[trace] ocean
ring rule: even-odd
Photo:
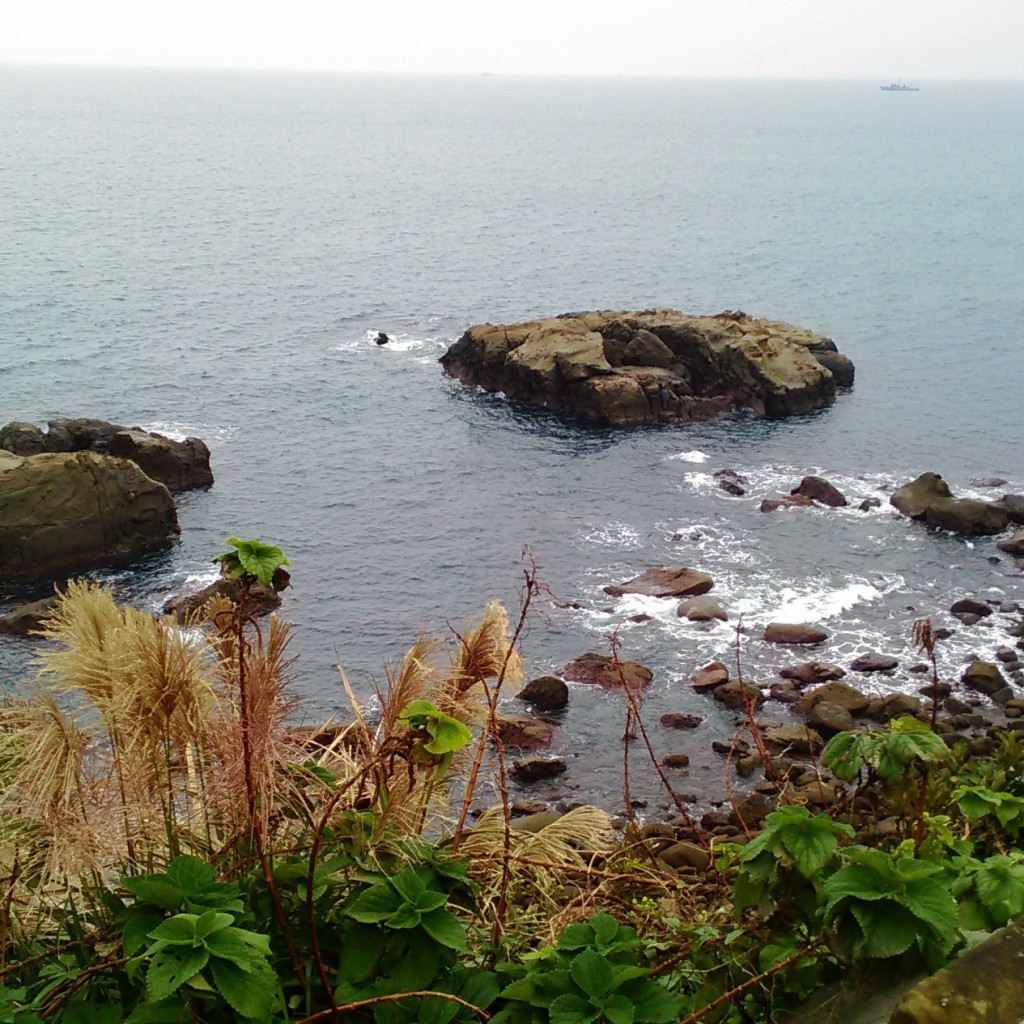
[[[530,558],[547,592],[535,603],[522,644],[529,675],[540,675],[587,651],[606,652],[616,630],[622,657],[642,661],[656,673],[644,709],[659,754],[685,750],[693,761],[677,784],[708,799],[721,794],[721,763],[709,741],[732,733],[733,717],[686,683],[693,669],[716,658],[734,661],[738,618],[744,675],[766,685],[802,656],[761,643],[761,627],[774,619],[822,623],[833,637],[814,657],[844,664],[869,649],[900,658],[894,678],[855,677],[866,690],[918,688],[910,625],[923,615],[957,630],[939,649],[943,678],[955,683],[968,656],[992,657],[1019,616],[1004,614],[965,628],[946,611],[961,596],[1021,602],[1022,572],[988,540],[929,533],[887,506],[889,490],[928,469],[943,473],[957,494],[992,497],[1023,488],[1024,83],[925,83],[918,94],[881,93],[878,82],[348,77],[203,72],[0,68],[0,422],[86,415],[208,441],[217,485],[177,499],[182,538],[169,550],[116,572],[98,573],[122,598],[156,610],[169,593],[214,579],[211,560],[231,533],[281,544],[293,564],[285,605],[307,719],[345,711],[337,662],[367,700],[421,629],[450,635],[495,598],[515,612]],[[706,314],[728,308],[796,323],[832,337],[857,366],[856,386],[823,413],[773,422],[741,414],[689,427],[601,430],[523,409],[445,378],[436,360],[467,326],[596,308],[637,309],[657,305]],[[575,685],[555,749],[571,763],[562,788],[613,806],[621,788],[622,697]],[[676,618],[674,601],[609,597],[601,590],[655,565],[689,565],[711,573],[731,622],[702,627]],[[760,498],[789,490],[808,472],[827,476],[853,501],[849,509],[759,513]],[[29,672],[33,643],[0,637],[0,681],[16,688]],[[697,712],[706,723],[685,735],[656,725],[663,711]],[[711,474],[730,467],[751,481],[746,498],[725,496]],[[637,753],[632,791],[656,801],[656,781]],[[41,594],[0,581],[0,599],[9,604]],[[994,492],[977,484],[993,475],[1008,482]],[[866,513],[855,506],[871,495],[884,504]],[[765,716],[785,719],[786,707],[768,703]]]

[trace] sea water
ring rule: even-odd
[[[983,627],[962,628],[946,611],[959,596],[1021,601],[1021,572],[987,540],[928,533],[887,506],[890,489],[926,470],[940,471],[959,494],[991,497],[1024,487],[1021,402],[1024,330],[1024,85],[927,82],[918,94],[883,94],[874,82],[800,82],[339,77],[234,73],[0,68],[0,422],[84,415],[208,441],[217,485],[177,498],[182,535],[170,550],[100,577],[125,599],[155,610],[172,593],[216,578],[211,560],[231,533],[281,544],[292,562],[294,586],[285,599],[307,719],[345,710],[337,662],[366,699],[422,628],[450,635],[494,598],[515,613],[531,560],[546,591],[535,601],[522,644],[529,674],[542,674],[587,651],[608,652],[611,636],[656,673],[644,709],[659,754],[686,749],[694,762],[680,788],[714,792],[721,773],[709,739],[732,733],[732,717],[686,684],[696,666],[738,653],[747,676],[765,684],[802,655],[769,648],[757,639],[771,619],[821,623],[833,639],[813,656],[843,664],[871,649],[900,658],[896,678],[856,678],[866,689],[917,689],[910,626],[922,615],[958,629],[939,649],[943,677],[955,682],[967,657],[993,657],[1015,616],[997,614]],[[689,427],[601,430],[525,409],[444,378],[436,359],[467,326],[594,308],[645,308],[656,304],[704,314],[727,308],[796,323],[828,335],[857,363],[857,384],[824,413],[771,422],[741,414]],[[577,685],[555,748],[571,762],[566,784],[614,803],[621,767],[622,698]],[[731,622],[700,626],[677,618],[675,601],[605,595],[602,588],[659,564],[707,570]],[[850,508],[759,513],[760,498],[788,490],[806,473],[824,474],[852,500]],[[0,645],[0,678],[14,688],[27,674],[33,643],[7,638]],[[706,716],[696,734],[659,729],[656,717],[672,709]],[[719,468],[735,469],[750,481],[746,498],[728,497],[713,481]],[[12,604],[45,591],[0,582],[0,597]],[[638,767],[632,791],[653,796],[655,783]],[[996,475],[1009,483],[993,493],[974,482]],[[880,497],[880,509],[857,511],[863,497]]]

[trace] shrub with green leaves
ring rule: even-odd
[[[835,927],[839,948],[849,961],[889,958],[916,951],[932,968],[941,965],[959,939],[957,905],[950,891],[947,875],[942,866],[908,857],[895,858],[884,851],[859,847],[844,852],[847,863],[824,882],[821,893],[823,899],[822,918],[824,923]]]
[[[831,769],[838,778],[848,780],[855,779],[865,766],[875,771],[884,782],[894,784],[905,778],[908,769],[913,765],[928,765],[942,762],[949,757],[950,751],[944,740],[930,729],[928,725],[912,717],[904,716],[890,722],[885,730],[848,731],[839,733],[830,740],[822,752],[822,763]]]
[[[954,790],[951,798],[967,819],[974,823],[991,816],[1010,837],[1016,837],[1024,824],[1024,799],[1011,793],[997,791],[982,785],[962,785]]]
[[[406,726],[413,735],[412,759],[421,763],[436,764],[435,779],[440,779],[447,770],[455,753],[467,746],[472,740],[472,733],[466,725],[457,719],[440,711],[436,706],[425,700],[415,700],[405,707],[397,720]]]
[[[255,539],[246,540],[233,536],[226,539],[223,543],[235,549],[215,556],[214,561],[221,564],[223,574],[230,579],[240,579],[250,575],[266,586],[273,586],[277,570],[290,564],[280,547],[265,544]]]
[[[990,931],[1004,926],[1024,913],[1024,852],[1013,850],[1009,854],[992,856],[983,861],[968,857],[960,858],[954,863],[958,874],[952,885],[952,893],[959,903],[960,923],[966,929]]]
[[[553,947],[546,947],[524,958],[525,963],[499,965],[498,970],[515,979],[501,991],[502,1008],[492,1019],[493,1024],[669,1024],[676,1019],[682,1001],[660,983],[648,977],[650,970],[640,964],[640,943],[635,929],[621,925],[610,915],[601,912],[587,922],[570,926],[564,930]]]

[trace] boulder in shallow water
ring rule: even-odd
[[[677,609],[677,616],[695,622],[703,622],[716,620],[727,621],[729,616],[712,598],[705,596],[697,596],[681,602]]]
[[[212,598],[221,597],[238,604],[242,596],[242,587],[240,581],[235,579],[222,578],[196,592],[171,598],[163,606],[164,613],[173,615],[182,622],[191,616],[197,614]],[[245,614],[259,617],[270,613],[280,607],[282,600],[277,589],[266,586],[260,582],[256,582],[250,588],[247,595]]]
[[[605,586],[604,591],[610,595],[616,597],[628,594],[635,594],[656,597],[681,597],[702,595],[713,588],[713,580],[709,575],[688,567],[668,568],[651,567],[640,575],[622,584]]]
[[[805,685],[811,685],[840,679],[847,674],[841,667],[832,664],[813,661],[782,668],[779,673],[784,679],[790,679]]]
[[[148,476],[163,483],[173,493],[212,486],[214,480],[210,465],[210,452],[206,444],[198,438],[189,437],[182,441],[177,441],[158,434],[133,429],[116,432],[109,442],[109,450],[111,454],[131,460],[141,467]]]
[[[823,642],[828,639],[829,635],[826,631],[818,627],[801,623],[788,623],[774,622],[768,624],[765,630],[763,638],[768,643],[790,645],[815,645]]]
[[[793,495],[763,499],[758,509],[763,513],[773,512],[782,509],[812,507],[813,501],[809,496],[800,494],[791,494]]]
[[[691,675],[690,679],[694,689],[701,690],[713,689],[724,684],[729,681],[729,669],[724,663],[716,661],[704,666]]]
[[[914,480],[898,488],[890,498],[890,504],[903,514],[913,519],[924,520],[931,505],[935,500],[951,498],[952,494],[947,483],[940,475],[932,472],[926,472]]]
[[[847,499],[837,488],[828,481],[818,476],[805,476],[797,487],[790,492],[792,496],[801,495],[809,498],[814,501],[829,507],[844,507],[848,505]]]
[[[998,549],[1016,557],[1024,556],[1024,532],[1017,532],[1013,536],[1006,540],[1000,541],[996,545]]]
[[[569,697],[568,688],[565,681],[555,676],[548,675],[539,677],[529,681],[517,697],[542,711],[559,710],[567,706]]]
[[[48,453],[22,458],[0,450],[0,579],[23,580],[50,578],[112,561],[121,561],[167,546],[179,532],[173,501],[166,487],[150,478],[134,463],[91,452]]]
[[[0,448],[21,456],[26,456],[40,454],[45,450],[45,434],[39,427],[33,424],[14,421],[0,429]]]
[[[970,664],[961,677],[961,681],[969,688],[989,696],[993,695],[1008,685],[998,666],[989,662],[976,660]]]
[[[1024,495],[1010,494],[1005,494],[993,503],[996,506],[1003,509],[1007,514],[1010,522],[1019,525],[1024,525]]]
[[[568,767],[566,761],[560,758],[536,758],[523,758],[515,760],[511,767],[511,773],[518,782],[529,783],[551,778],[566,772]]]
[[[503,744],[507,747],[522,750],[540,750],[548,748],[552,743],[556,730],[555,726],[541,719],[519,716],[498,715],[497,720],[498,734]]]
[[[588,653],[564,665],[560,670],[560,676],[569,681],[599,685],[608,689],[622,689],[626,687],[632,690],[640,690],[646,688],[654,678],[650,668],[635,662],[615,659],[610,656],[593,653]]]
[[[899,663],[895,657],[887,656],[871,652],[860,656],[851,663],[851,670],[858,672],[869,673],[887,671],[897,668]]]
[[[963,536],[995,535],[1005,529],[1009,521],[1009,512],[998,503],[956,498],[940,475],[928,472],[897,489],[890,498],[890,502],[897,510],[915,520],[924,521],[933,528],[947,530]]]
[[[23,636],[28,636],[40,629],[44,620],[50,615],[59,597],[55,595],[50,597],[15,608],[0,617],[0,634]]]

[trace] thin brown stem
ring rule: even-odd
[[[427,990],[402,993],[385,995],[352,1002],[339,1006],[338,1010],[342,1013],[350,1013],[362,1009],[384,1003],[393,1002],[414,998],[436,998],[454,1002],[470,1010],[486,1022],[491,1017],[481,1008],[457,996],[451,994]],[[302,1019],[294,1024],[315,1024],[319,1021],[323,1021],[332,1016],[332,1010],[325,1010]]]

